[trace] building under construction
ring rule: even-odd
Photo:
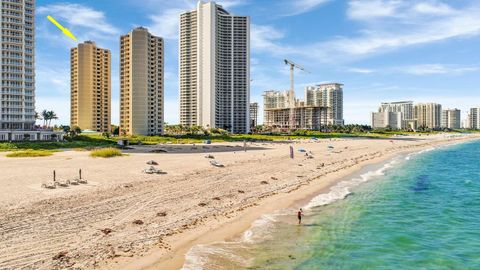
[[[277,98],[282,99],[282,95],[288,95],[288,92],[272,91],[267,91],[264,95],[264,125],[276,129],[285,129],[289,130],[294,129],[299,129],[320,130],[322,126],[327,125],[328,109],[327,107],[317,106],[307,106],[304,101],[296,100],[296,105],[293,109],[286,106],[276,106],[274,99]],[[291,123],[291,115],[293,112],[293,127]]]
[[[330,125],[343,125],[343,96],[341,84],[327,84],[306,88],[306,101],[300,100],[294,98],[294,106],[289,106],[291,91],[266,91],[263,96],[264,98],[264,125],[275,129],[286,130],[304,129],[309,130],[320,130],[324,127]]]
[[[275,129],[288,130],[302,129],[313,130],[319,130],[329,125],[343,125],[343,84],[331,83],[305,87],[305,101],[299,100],[295,98],[294,81],[294,72],[295,68],[308,73],[303,67],[285,58],[284,63],[290,67],[290,89],[284,92],[278,91],[266,91],[264,94],[264,125]]]

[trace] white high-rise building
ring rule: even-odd
[[[413,101],[401,101],[397,102],[387,102],[381,103],[381,105],[379,108],[379,112],[395,112],[395,113],[399,112],[403,114],[403,119],[401,120],[412,120],[413,118],[414,110]]]
[[[371,120],[372,128],[376,129],[380,128],[403,129],[403,114],[404,113],[400,112],[380,111],[382,112],[375,112],[371,114]]]
[[[461,111],[458,109],[446,109],[442,111],[442,123],[441,127],[451,129],[460,129],[461,127]]]
[[[0,81],[1,85],[0,104],[0,129],[7,130],[32,130],[35,125],[35,73],[34,69],[35,35],[35,0],[1,0],[0,14],[1,18],[0,60],[2,68]]]
[[[469,128],[478,130],[479,128],[480,130],[480,107],[476,108],[472,108],[470,109],[469,120]]]
[[[321,84],[314,86],[307,86],[305,89],[305,100],[307,106],[318,106],[327,108],[327,123],[331,125],[344,125],[343,112],[343,84],[335,83],[327,83],[325,84]]]
[[[409,127],[409,122],[412,121],[414,109],[413,105],[413,101],[401,101],[397,102],[385,102],[381,104],[377,112],[372,113],[371,118],[372,128],[384,128],[389,127],[395,129],[403,129]]]
[[[441,127],[441,123],[442,107],[440,104],[434,103],[422,103],[414,105],[414,117],[417,122],[417,128],[424,128],[437,129]]]
[[[180,83],[180,124],[189,126],[196,125],[213,128],[221,128],[234,133],[247,133],[250,128],[249,106],[250,86],[250,18],[246,16],[238,16],[230,14],[221,6],[213,2],[206,3],[199,1],[195,10],[183,13],[180,17],[180,42],[179,47]]]

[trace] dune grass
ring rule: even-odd
[[[92,151],[90,154],[91,158],[92,157],[109,158],[123,155],[121,151],[119,149],[115,148],[104,148],[100,149],[97,149]]]
[[[37,157],[45,157],[53,155],[54,151],[40,150],[26,150],[22,151],[17,151],[7,154],[6,157],[15,158]]]

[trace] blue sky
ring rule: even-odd
[[[418,102],[438,102],[446,107],[462,109],[463,118],[468,107],[480,106],[480,1],[474,0],[441,1],[437,0],[227,0],[218,2],[234,14],[251,16],[251,100],[262,103],[262,93],[266,90],[286,90],[289,86],[288,67],[283,64],[283,58],[291,59],[308,69],[311,73],[296,72],[296,96],[302,98],[304,85],[324,82],[339,82],[344,84],[345,123],[369,123],[369,112],[375,111],[381,101],[412,100]],[[165,122],[178,124],[178,18],[180,13],[195,8],[196,0],[95,0],[73,1],[37,0],[36,64],[37,110],[54,109],[60,117],[56,124],[69,124],[70,80],[69,50],[77,44],[60,33],[45,17],[49,14],[72,31],[80,41],[93,40],[101,47],[112,50],[112,123],[118,123],[119,85],[118,77],[119,37],[137,26],[145,26],[154,34],[164,38],[166,47],[165,62]]]

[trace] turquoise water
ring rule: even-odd
[[[355,192],[343,200],[338,200],[326,206],[314,207],[307,209],[303,227],[295,225],[295,209],[288,209],[283,212],[260,221],[250,235],[237,242],[198,247],[196,260],[203,259],[203,269],[480,269],[480,141],[447,147],[412,156],[399,158],[376,174],[363,174],[369,176],[368,181],[350,190]]]

